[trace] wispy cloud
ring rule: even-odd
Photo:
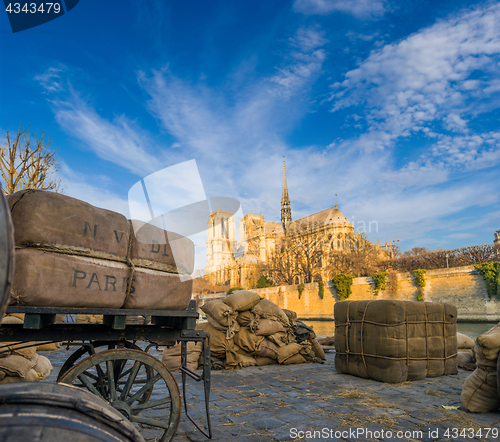
[[[468,120],[471,115],[487,108],[486,102],[497,107],[500,98],[484,91],[496,89],[499,80],[498,65],[500,61],[500,28],[496,25],[500,19],[500,4],[493,4],[486,7],[469,10],[447,20],[441,21],[397,43],[387,45],[380,50],[374,52],[354,70],[348,72],[344,81],[333,85],[334,91],[330,97],[335,111],[352,106],[365,105],[365,118],[369,128],[367,136],[381,139],[381,147],[389,148],[396,139],[407,137],[411,134],[422,133],[427,136],[436,136],[447,131],[467,134],[471,128]],[[477,79],[479,70],[481,74]]]
[[[373,19],[381,17],[385,13],[386,7],[386,1],[382,0],[296,0],[293,7],[295,11],[308,15],[326,15],[335,12],[339,12],[352,15],[359,19]]]
[[[124,115],[118,115],[111,121],[100,116],[90,104],[75,91],[68,77],[68,68],[61,65],[49,69],[44,73],[37,75],[34,79],[40,83],[49,95],[49,100],[53,108],[56,120],[67,133],[83,142],[85,147],[93,152],[99,157],[123,167],[131,172],[141,175],[146,175],[158,169],[161,164],[161,159],[151,153],[151,137],[135,123]]]

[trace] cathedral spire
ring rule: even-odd
[[[285,161],[283,158],[283,191],[281,203],[281,222],[285,231],[288,226],[292,221],[292,217],[291,213],[290,202],[288,194],[286,178]]]

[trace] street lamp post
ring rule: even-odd
[[[446,267],[449,268],[449,260],[448,262],[449,255],[450,254],[446,253]]]

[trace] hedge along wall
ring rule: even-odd
[[[437,302],[445,302],[457,305],[460,321],[485,321],[500,322],[500,301],[496,299],[488,300],[485,281],[479,272],[472,266],[467,266],[447,269],[429,270],[424,275],[426,284],[423,288],[424,301]],[[338,299],[336,292],[330,281],[324,281],[324,297],[320,299],[320,290],[319,283],[305,284],[303,292],[299,299],[298,285],[252,289],[282,308],[286,308],[297,312],[300,319],[333,319],[333,311],[335,303]],[[392,290],[388,274],[386,285],[386,290],[381,290],[376,297],[373,290],[374,284],[372,277],[360,278],[355,278],[351,287],[352,291],[349,300],[393,299],[417,301],[417,287],[414,276],[410,273],[396,274],[397,282],[397,291]]]

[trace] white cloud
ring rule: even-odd
[[[334,91],[330,97],[334,111],[362,103],[368,110],[366,118],[372,130],[382,131],[390,134],[391,140],[421,131],[432,123],[445,119],[448,130],[463,132],[467,129],[467,119],[463,115],[473,112],[478,101],[490,99],[484,90],[498,87],[498,66],[500,51],[500,28],[496,25],[500,19],[500,4],[494,4],[486,7],[469,10],[422,30],[398,43],[390,44],[374,52],[354,70],[348,72],[344,81],[333,85]],[[478,70],[482,70],[482,80],[473,79]]]
[[[67,76],[68,69],[61,65],[56,68],[49,68],[45,73],[35,76],[34,79],[39,82],[50,96],[50,100],[57,122],[67,133],[83,142],[85,147],[93,152],[99,157],[123,167],[128,170],[139,175],[147,175],[165,164],[163,157],[154,156],[151,152],[152,143],[149,135],[124,115],[118,115],[111,122],[99,115],[73,88]]]
[[[385,13],[386,3],[384,0],[296,0],[293,7],[295,11],[308,15],[326,15],[335,12],[340,12],[352,15],[359,19],[372,19],[381,17]]]

